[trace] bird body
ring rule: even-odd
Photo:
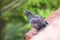
[[[25,15],[26,15],[29,22],[35,29],[39,30],[45,27],[48,23],[44,20],[43,19],[41,16],[32,14],[31,12],[27,11],[26,10]]]

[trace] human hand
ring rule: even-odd
[[[52,17],[53,20],[48,23],[50,24],[46,26],[48,27],[46,27],[42,30],[39,32],[37,32],[39,33],[34,36],[31,36],[33,37],[29,40],[60,40],[60,14],[57,14],[57,16],[55,16],[54,20]],[[51,17],[50,16],[50,18],[51,18]]]
[[[31,38],[31,40],[60,40],[60,18],[59,17],[55,19],[43,30],[42,30],[36,35]]]

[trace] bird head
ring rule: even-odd
[[[25,10],[25,15],[30,15],[31,13],[31,12],[27,10],[26,12]]]

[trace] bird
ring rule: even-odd
[[[48,25],[48,22],[43,19],[42,16],[36,15],[31,13],[31,12],[27,10],[26,9],[25,14],[28,20],[32,27],[36,29],[36,30],[40,30],[44,28]]]

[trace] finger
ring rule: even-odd
[[[60,17],[60,14],[57,13],[60,13],[60,8],[59,8],[54,12],[52,12],[50,16],[45,19],[48,23],[51,23],[56,17]]]
[[[59,7],[56,11],[56,12],[60,12],[60,8]]]

